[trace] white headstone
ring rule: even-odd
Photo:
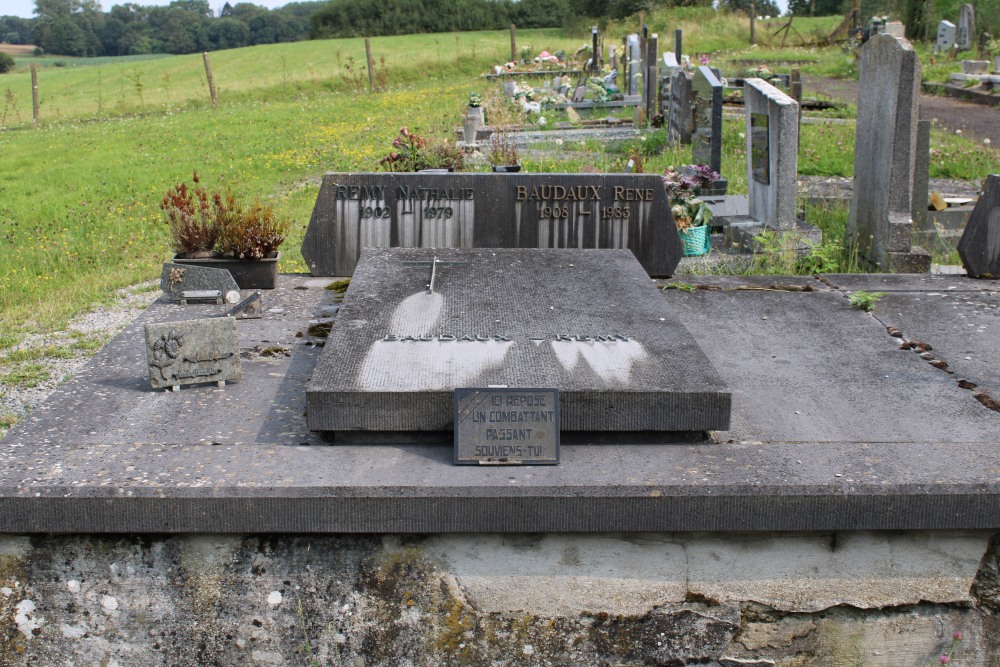
[[[938,25],[935,49],[940,52],[945,52],[951,50],[955,44],[956,34],[956,25],[943,19]]]

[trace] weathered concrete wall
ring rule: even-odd
[[[811,666],[932,664],[951,647],[953,632],[962,631],[955,662],[964,666],[995,666],[1000,657],[1000,536],[980,531],[774,535],[677,534],[354,536],[297,537],[293,536],[0,536],[0,666],[57,665],[413,665],[764,665]]]

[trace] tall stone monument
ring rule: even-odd
[[[894,272],[927,272],[930,266],[930,255],[923,249],[912,245],[912,227],[911,207],[917,142],[918,100],[921,70],[919,60],[908,41],[884,34],[872,38],[861,48],[853,194],[847,232],[863,259],[883,270]]]
[[[966,3],[960,7],[956,33],[956,48],[960,51],[972,49],[976,33],[975,22],[975,8],[970,4]]]
[[[796,189],[798,133],[798,106],[796,101],[763,79],[747,79],[744,85],[746,123],[746,151],[748,163],[748,183],[749,217],[762,223],[773,230],[791,230],[796,228]]]

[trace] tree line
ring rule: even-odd
[[[34,44],[48,53],[71,56],[116,56],[160,53],[181,54],[308,39],[311,27],[309,18],[324,2],[294,2],[274,10],[243,2],[225,5],[216,17],[207,0],[174,0],[166,7],[148,7],[129,2],[111,7],[109,12],[102,12],[98,0],[36,0],[35,18],[0,17],[0,41],[12,44]]]

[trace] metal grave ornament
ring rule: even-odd
[[[458,465],[553,465],[559,463],[560,426],[559,393],[556,388],[536,389],[504,388],[456,388],[454,398],[455,413],[454,446],[454,463]]]

